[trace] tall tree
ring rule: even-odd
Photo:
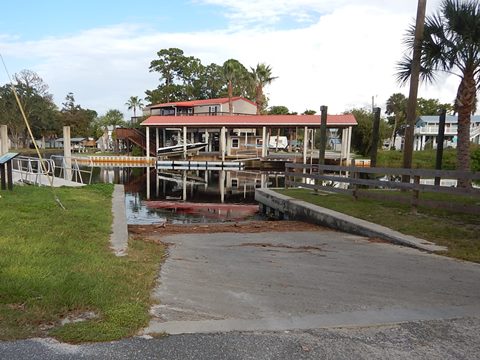
[[[128,108],[128,110],[132,110],[133,109],[134,118],[136,118],[136,110],[139,109],[139,110],[143,108],[143,103],[141,99],[140,100],[138,96],[131,96],[125,104]]]
[[[251,68],[251,74],[253,83],[255,90],[255,100],[257,107],[257,115],[265,112],[266,108],[266,98],[263,91],[264,87],[268,85],[277,78],[272,75],[272,70],[270,66],[263,63],[259,63],[255,68]]]
[[[59,119],[63,126],[70,126],[72,135],[75,136],[80,136],[87,137],[92,135],[92,127],[93,123],[97,116],[97,114],[95,111],[87,109],[83,109],[80,105],[76,104],[74,94],[70,92],[66,95],[65,102],[61,105],[63,106],[60,112]]]
[[[106,126],[124,126],[125,122],[123,118],[123,114],[120,110],[116,109],[111,109],[106,112],[104,116],[99,117],[100,122],[104,124]]]
[[[421,60],[422,66],[421,70],[422,78],[428,81],[434,81],[436,72],[440,71],[456,74],[460,79],[455,104],[458,114],[457,170],[469,171],[470,118],[476,99],[477,89],[480,79],[480,3],[476,0],[443,0],[438,12],[432,16],[427,17],[425,22],[424,37],[421,43]],[[399,80],[406,81],[411,73],[410,59],[406,58],[400,65]],[[467,187],[471,183],[467,181],[461,181],[458,186]],[[413,34],[410,30],[409,38],[411,46]]]
[[[393,128],[391,137],[389,145],[389,149],[391,149],[395,142],[396,134],[398,130],[399,125],[405,122],[406,117],[407,99],[403,94],[399,93],[395,93],[387,100],[386,105],[386,109],[385,114],[393,116]]]
[[[363,155],[367,155],[370,154],[372,146],[373,120],[373,114],[370,110],[356,108],[344,113],[347,114],[353,114],[357,122],[357,126],[353,127],[352,134],[352,145],[353,149]],[[380,124],[379,135],[380,141],[378,145],[381,146],[383,139],[389,138],[390,129],[386,121],[381,118]]]
[[[29,70],[23,70],[19,73],[14,75],[14,83],[16,92],[33,133],[34,137],[45,136],[56,131],[58,127],[55,121],[55,116],[57,109],[53,101],[53,97],[48,91],[48,86],[38,74]],[[7,125],[15,147],[26,146],[28,138],[27,129],[11,87],[8,83],[0,88],[0,117],[4,119]]]
[[[160,75],[160,84],[156,89],[146,91],[148,101],[155,102],[167,102],[185,100],[189,100],[195,97],[197,92],[195,87],[198,86],[197,82],[204,68],[199,59],[189,56],[185,56],[183,50],[176,48],[171,48],[167,49],[163,49],[157,52],[158,59],[152,60],[149,68],[150,72],[158,72]]]
[[[430,99],[418,98],[417,105],[417,113],[419,116],[424,115],[436,115],[440,114],[441,110],[444,109],[449,113],[452,113],[454,110],[454,105],[447,103],[440,103],[438,99]]]
[[[288,108],[288,107],[280,105],[278,106],[271,106],[268,111],[267,113],[270,115],[286,115],[291,114]]]
[[[248,77],[248,72],[244,66],[237,60],[233,59],[226,60],[223,65],[223,72],[224,78],[227,83],[228,94],[229,102],[229,114],[232,115],[233,113],[233,107],[232,98],[234,95],[234,87],[239,88],[239,84],[245,81]]]

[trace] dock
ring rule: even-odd
[[[244,162],[236,161],[200,161],[178,160],[158,160],[157,163],[157,168],[160,169],[188,170],[240,170],[244,168]]]
[[[47,176],[42,174],[27,174],[18,172],[18,171],[13,170],[13,179],[14,183],[21,184],[21,183],[26,184],[32,185],[51,186],[49,178],[54,179],[52,183],[53,187],[60,187],[64,186],[69,187],[79,187],[87,185],[82,183],[81,183],[64,179],[57,177]]]

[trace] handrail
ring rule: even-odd
[[[55,170],[55,164],[53,160],[47,159],[43,159],[41,160],[37,158],[24,156],[17,156],[13,161],[13,171],[20,173],[20,175],[22,182],[32,181],[28,178],[33,175],[35,179],[33,182],[35,184],[42,185],[42,175],[47,176],[54,176]]]
[[[51,155],[50,159],[55,163],[55,159],[61,161],[60,173],[59,176],[64,177],[67,170],[70,170],[71,172],[72,179],[67,179],[84,184],[83,180],[82,173],[86,173],[90,175],[88,184],[91,184],[93,173],[93,161],[87,157],[88,165],[82,164],[84,166],[89,166],[90,170],[82,170],[78,161],[77,157],[70,157],[71,162],[71,166],[67,168],[67,163],[64,156],[60,155]]]

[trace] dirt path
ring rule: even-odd
[[[224,232],[243,233],[277,232],[296,231],[316,231],[325,230],[325,228],[315,225],[298,221],[249,221],[251,222],[228,223],[195,224],[181,225],[164,224],[160,225],[128,225],[129,234],[144,236],[160,235],[161,236],[180,234],[220,233]]]

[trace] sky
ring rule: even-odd
[[[279,77],[264,90],[269,98],[269,106],[282,105],[300,113],[308,109],[319,111],[320,105],[327,105],[330,113],[342,113],[353,108],[371,107],[372,101],[385,112],[385,102],[393,93],[398,92],[408,95],[408,86],[401,87],[396,81],[395,68],[405,49],[402,43],[406,29],[413,24],[416,14],[417,0],[152,0],[125,1],[91,0],[73,1],[57,0],[24,0],[20,3],[11,1],[3,3],[0,21],[0,52],[11,76],[25,68],[37,72],[49,86],[55,102],[60,106],[69,92],[74,94],[77,104],[96,111],[101,115],[110,109],[119,109],[128,118],[133,115],[124,103],[132,96],[145,97],[145,90],[155,88],[159,85],[158,74],[148,72],[149,65],[160,49],[174,47],[182,49],[186,55],[199,58],[205,66],[213,62],[220,65],[230,58],[237,59],[248,68],[264,63],[270,65],[274,76]],[[438,99],[442,102],[453,102],[459,82],[458,78],[443,76],[434,85],[421,85],[418,96]],[[440,0],[428,0],[426,14],[433,14],[439,6]],[[5,70],[0,69],[0,85],[9,81]]]

